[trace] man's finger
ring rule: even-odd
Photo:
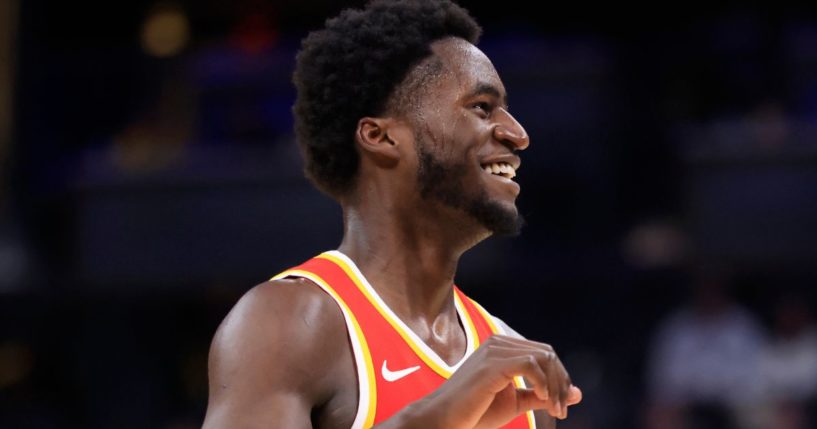
[[[574,405],[582,401],[583,395],[582,391],[578,387],[571,385],[569,389],[566,401],[566,405]]]
[[[539,398],[535,391],[531,389],[516,389],[517,399],[517,403],[520,411],[538,410],[543,409],[547,410],[551,405],[550,401],[546,401]]]

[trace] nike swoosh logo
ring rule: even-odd
[[[387,368],[387,362],[388,361],[384,360],[381,370],[382,377],[389,382],[393,382],[402,378],[420,369],[420,366],[415,366],[408,368],[396,371],[392,371]]]

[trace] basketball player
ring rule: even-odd
[[[252,289],[237,303],[215,334],[210,355],[210,396],[204,428],[512,428],[553,427],[581,397],[551,346],[522,338],[457,289],[453,282],[459,258],[464,252],[492,234],[516,234],[522,222],[514,202],[521,189],[513,179],[521,164],[517,153],[529,146],[528,134],[509,112],[503,84],[489,59],[474,45],[481,30],[465,10],[447,0],[376,0],[362,10],[347,10],[305,39],[298,57],[294,80],[299,94],[294,108],[297,138],[305,157],[308,178],[343,207],[344,237],[337,250],[326,252]]]

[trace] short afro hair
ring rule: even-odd
[[[327,20],[324,28],[309,34],[303,41],[297,57],[293,80],[298,94],[293,108],[296,138],[304,156],[306,176],[322,191],[336,198],[346,195],[354,186],[359,164],[359,156],[354,144],[354,132],[361,117],[382,115],[386,110],[391,96],[413,68],[432,54],[430,46],[432,42],[449,37],[462,38],[475,45],[481,33],[481,28],[466,10],[448,0],[373,0],[363,10],[347,9],[334,18]]]

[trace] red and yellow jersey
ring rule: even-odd
[[[454,287],[454,300],[460,321],[465,330],[467,345],[465,355],[457,364],[449,365],[419,338],[384,302],[351,260],[339,251],[329,251],[274,277],[273,280],[289,277],[301,277],[313,281],[335,300],[343,314],[355,359],[358,379],[358,408],[352,429],[368,428],[385,420],[410,403],[431,393],[450,377],[457,369],[487,338],[496,333],[503,333],[494,320],[481,306]],[[510,429],[535,429],[533,413],[528,412],[517,417],[504,427]],[[514,383],[523,387],[523,381],[519,377]]]

